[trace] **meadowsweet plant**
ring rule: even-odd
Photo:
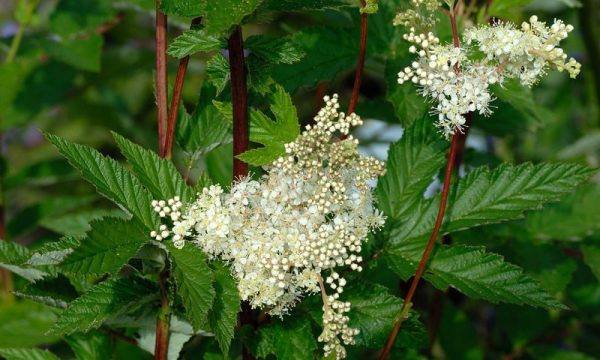
[[[422,96],[431,98],[436,104],[431,111],[439,118],[436,125],[447,139],[456,132],[463,132],[466,123],[465,114],[475,112],[487,116],[492,114],[492,102],[494,98],[489,88],[491,84],[502,84],[509,79],[516,79],[526,86],[530,86],[536,83],[550,70],[567,71],[572,79],[579,74],[581,66],[574,58],[567,59],[567,54],[559,46],[561,41],[567,38],[573,27],[557,20],[549,27],[534,15],[519,28],[512,24],[498,21],[491,25],[484,25],[466,30],[464,35],[465,45],[457,47],[452,44],[441,44],[439,39],[430,32],[416,35],[414,27],[402,37],[412,44],[409,51],[418,55],[418,59],[398,74],[398,83],[402,84],[409,81],[417,85]]]
[[[362,124],[362,120],[355,114],[348,115],[339,112],[338,95],[324,97],[325,107],[319,111],[314,120],[296,140],[285,145],[285,154],[265,168],[267,172],[260,180],[253,180],[249,177],[238,179],[227,194],[218,184],[204,188],[193,202],[183,205],[178,197],[153,202],[154,210],[163,218],[170,218],[172,226],[169,231],[165,224],[151,234],[157,241],[172,239],[175,247],[196,246],[212,258],[220,258],[228,263],[233,273],[242,300],[248,301],[254,307],[267,310],[269,314],[282,316],[307,294],[323,291],[323,332],[318,339],[324,343],[325,356],[334,353],[337,359],[345,357],[346,352],[342,344],[353,344],[358,330],[349,328],[347,314],[352,304],[338,300],[347,281],[334,270],[343,267],[360,272],[362,268],[361,250],[369,232],[383,226],[384,218],[373,203],[370,181],[384,174],[384,164],[379,160],[359,155],[358,141],[349,134],[350,128]],[[328,290],[323,285],[322,276],[327,276]]]
[[[598,311],[600,194],[597,175],[600,92],[596,0],[153,0],[5,0],[0,15],[0,183],[0,359],[108,359],[155,360],[224,359],[248,360],[435,359],[590,359],[600,351]]]

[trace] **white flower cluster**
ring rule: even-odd
[[[421,95],[433,99],[436,103],[432,112],[438,115],[437,125],[446,137],[451,137],[455,132],[464,130],[465,120],[464,114],[474,111],[486,116],[491,114],[490,104],[494,99],[489,90],[489,85],[503,82],[510,78],[518,79],[524,86],[532,86],[549,69],[566,70],[572,77],[576,77],[580,70],[580,65],[572,58],[566,63],[567,55],[558,46],[561,40],[565,39],[573,28],[557,20],[549,28],[532,15],[530,23],[524,22],[519,30],[513,24],[497,23],[467,30],[465,37],[468,47],[455,47],[451,45],[441,45],[439,39],[431,33],[417,35],[414,28],[410,28],[410,33],[403,35],[405,39],[413,44],[409,49],[410,53],[415,53],[420,57],[397,75],[399,84],[411,81],[419,86]],[[477,59],[478,52],[486,55],[483,59]]]
[[[397,26],[414,27],[418,27],[424,29],[431,29],[438,21],[434,13],[440,6],[440,2],[437,0],[410,0],[410,8],[409,8],[397,13],[393,21],[393,25]]]
[[[568,56],[559,46],[560,42],[568,37],[569,32],[573,31],[573,26],[564,24],[561,20],[555,20],[549,28],[534,15],[530,17],[530,22],[523,22],[519,30],[513,24],[498,22],[491,27],[487,26],[468,29],[465,33],[465,39],[469,45],[476,41],[479,45],[479,50],[487,55],[487,60],[496,64],[502,68],[505,76],[519,79],[524,85],[534,85],[549,68],[568,72],[573,79],[579,74],[581,66],[573,57],[566,61]]]
[[[383,225],[384,219],[381,213],[373,207],[371,181],[384,173],[384,164],[376,159],[362,156],[357,151],[357,141],[351,135],[340,141],[335,135],[348,135],[350,127],[363,124],[358,116],[339,113],[337,95],[325,98],[326,105],[315,118],[315,124],[307,126],[305,131],[293,142],[286,145],[286,155],[274,162],[260,180],[242,178],[232,186],[230,193],[225,193],[218,184],[205,188],[193,203],[184,206],[181,211],[179,201],[168,201],[164,207],[159,200],[155,209],[159,213],[176,212],[170,232],[157,234],[163,239],[170,236],[178,248],[190,240],[211,257],[218,257],[228,262],[237,281],[241,298],[250,302],[253,307],[268,308],[271,315],[283,315],[306,293],[318,292],[321,271],[346,266],[357,271],[362,271],[360,252],[369,232]],[[334,315],[347,307],[336,301],[346,280],[336,278],[338,290],[331,298],[336,310],[325,314],[326,331],[322,337],[327,352],[333,350],[341,355],[339,335],[345,344],[349,344],[356,331],[346,327],[347,319]]]
[[[346,351],[342,343],[346,345],[353,345],[355,336],[359,333],[358,329],[348,327],[349,317],[345,314],[350,311],[352,305],[348,302],[343,302],[339,300],[339,296],[343,291],[347,281],[336,272],[332,272],[331,276],[326,279],[326,282],[334,293],[333,295],[326,295],[323,285],[322,294],[324,301],[323,309],[324,313],[323,320],[323,330],[318,340],[325,343],[324,348],[325,357],[332,353],[339,359],[346,357]]]

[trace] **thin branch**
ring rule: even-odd
[[[417,270],[401,308],[400,314],[397,320],[385,346],[379,358],[381,360],[386,359],[394,343],[403,322],[408,316],[414,294],[426,267],[429,257],[437,239],[441,226],[442,226],[448,198],[453,170],[456,163],[457,152],[461,151],[461,162],[462,160],[462,152],[466,139],[466,135],[456,131],[453,136],[450,151],[447,162],[444,181],[441,193],[440,203],[437,216],[432,233],[428,241],[424,252],[418,265]],[[455,9],[451,9],[449,15],[453,37],[453,43],[455,47],[460,47],[460,41],[455,14]],[[457,63],[455,67],[455,72],[460,75],[460,65]],[[468,115],[468,119],[471,119],[471,115]]]
[[[134,338],[123,334],[110,328],[101,328],[102,331],[109,335],[126,342],[133,345],[138,345],[138,341]]]
[[[364,69],[368,32],[368,13],[362,13],[361,16],[360,44],[357,66],[354,81],[353,88],[348,108],[347,114],[352,114],[355,110],[358,99],[362,77]],[[366,5],[364,0],[361,1],[362,8]]]
[[[166,53],[167,45],[167,16],[160,11],[160,0],[156,0],[156,30],[155,34],[156,48],[156,94],[158,129],[158,135],[159,153],[161,157],[165,157],[165,138],[168,114],[167,69],[167,57]]]
[[[442,224],[448,198],[452,174],[456,155],[460,138],[460,133],[456,132],[453,137],[451,148],[447,163],[444,182],[442,190],[438,213],[432,233],[428,241],[424,252],[419,263],[417,270],[403,304],[399,316],[389,337],[384,349],[379,357],[380,360],[386,359],[393,345],[403,322],[406,318],[410,309],[412,300],[418,284],[423,274],[428,260],[437,238]]]
[[[165,144],[165,158],[171,159],[172,155],[173,144],[178,114],[185,77],[190,57],[186,56],[180,60],[176,77],[170,106],[168,115],[167,124]],[[190,28],[192,28],[201,22],[201,16],[192,21]]]
[[[165,269],[159,275],[160,300],[161,306],[158,314],[156,328],[154,359],[157,360],[166,360],[168,356],[169,339],[170,311],[167,283],[169,277],[168,273]]]
[[[248,117],[246,70],[243,47],[244,48],[242,31],[240,26],[236,26],[229,38],[228,43],[232,93],[233,117],[233,176],[234,180],[247,175],[249,171],[248,164],[238,159],[237,156],[248,150],[249,144]]]

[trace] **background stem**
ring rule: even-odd
[[[159,155],[165,158],[165,139],[168,113],[167,70],[167,57],[166,53],[167,43],[167,16],[159,10],[160,4],[160,0],[156,0],[156,30],[155,34],[156,48],[156,93],[158,132]]]
[[[247,94],[246,69],[243,48],[243,38],[242,31],[240,26],[236,26],[229,38],[228,43],[232,93],[233,117],[233,175],[234,181],[249,174],[248,164],[238,159],[237,155],[241,154],[248,150],[249,144],[249,139],[247,111]]]
[[[154,360],[166,360],[168,355],[169,336],[170,314],[170,307],[168,295],[167,281],[169,276],[167,270],[163,270],[159,275],[160,301],[161,305],[159,311],[157,319],[155,345]]]
[[[168,114],[167,125],[165,139],[165,158],[171,159],[172,155],[174,137],[177,120],[184,82],[190,56],[186,56],[180,59],[175,81],[171,103]],[[192,28],[201,23],[201,18],[199,17],[192,21],[190,28]]]
[[[367,39],[368,31],[368,13],[362,13],[361,16],[360,44],[357,66],[354,81],[353,88],[347,112],[348,115],[354,112],[357,104],[364,67],[366,52]],[[364,0],[361,0],[361,4],[363,7],[366,5]]]

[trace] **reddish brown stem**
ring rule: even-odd
[[[165,139],[165,150],[164,158],[171,159],[172,155],[174,136],[182,93],[185,77],[190,57],[187,56],[180,59],[177,73],[173,89],[173,92],[168,114],[167,125]],[[191,28],[192,28],[201,22],[201,18],[197,18],[192,21]]]
[[[159,153],[161,157],[165,157],[165,138],[168,114],[167,69],[167,56],[166,52],[167,44],[167,16],[159,10],[160,4],[160,0],[156,0],[156,28],[155,32],[156,50],[156,94],[158,129],[158,135]]]
[[[384,349],[379,358],[381,360],[386,359],[393,345],[402,324],[408,313],[416,289],[425,269],[428,260],[437,238],[442,225],[447,203],[454,164],[460,138],[460,133],[454,133],[447,163],[444,182],[442,190],[438,213],[432,233],[428,241],[424,252],[418,265],[416,273],[413,279],[401,309],[400,315],[392,331]]]
[[[408,315],[414,294],[427,264],[431,252],[438,236],[441,227],[443,223],[453,170],[456,162],[457,153],[463,148],[466,140],[466,133],[462,134],[457,130],[453,136],[449,156],[447,160],[444,183],[442,189],[439,209],[431,236],[428,241],[424,252],[418,265],[417,270],[404,301],[401,311],[388,340],[379,358],[381,360],[386,359],[389,354],[403,322]],[[460,41],[455,14],[455,9],[450,9],[449,15],[453,37],[453,43],[455,47],[460,47]],[[460,64],[456,63],[455,72],[460,75]],[[471,120],[471,115],[467,115],[467,120]]]
[[[360,91],[361,82],[364,69],[364,65],[365,61],[367,40],[368,28],[368,14],[364,12],[361,16],[360,48],[359,52],[358,61],[354,81],[353,88],[348,108],[347,114],[352,114],[355,110],[357,104]]]
[[[160,302],[161,304],[157,318],[154,359],[157,360],[166,360],[168,356],[169,335],[170,313],[170,308],[167,285],[168,277],[166,270],[159,274]]]
[[[249,144],[247,96],[246,69],[243,48],[243,37],[240,25],[236,27],[228,39],[229,59],[231,79],[233,114],[233,172],[234,180],[247,175],[249,170],[247,164],[236,157],[248,150]]]

